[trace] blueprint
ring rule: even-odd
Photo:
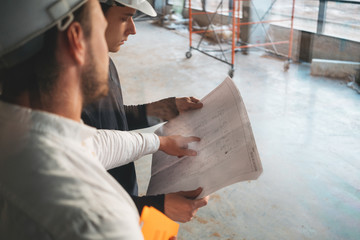
[[[201,100],[203,104],[203,108],[196,110],[183,113],[174,119],[161,126],[155,133],[163,136],[172,135],[195,136],[202,138],[200,142],[190,143],[188,147],[197,151],[197,156],[191,157],[186,156],[181,158],[167,155],[160,151],[154,154],[152,161],[151,177],[147,192],[147,195],[165,194],[173,192],[193,190],[199,187],[204,188],[199,198],[206,196],[222,188],[237,182],[257,179],[263,171],[252,130],[245,106],[238,90],[231,78],[227,77],[221,84]]]

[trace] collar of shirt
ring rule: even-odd
[[[17,105],[4,102],[5,101],[0,101],[0,118],[9,122],[15,122],[19,123],[24,126],[28,126],[28,129],[34,131],[45,132],[50,134],[67,138],[71,138],[76,141],[82,141],[95,135],[97,130],[94,128],[67,118],[54,114],[43,111],[35,110]]]

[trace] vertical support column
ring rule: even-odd
[[[245,23],[250,22],[251,0],[246,0],[242,2],[242,22]],[[250,25],[248,24],[244,25],[241,25],[240,28],[240,32],[241,46],[246,46],[249,42],[249,33]],[[248,49],[246,48],[242,48],[241,50],[243,54],[247,54]]]
[[[192,15],[191,0],[189,0],[189,51],[191,50],[192,44],[192,18],[193,20]]]
[[[228,0],[228,6],[229,10],[228,17],[228,24],[229,26],[232,21],[232,18],[234,6],[234,0]]]
[[[236,32],[237,30],[236,35],[236,39],[237,37],[236,42],[239,43],[240,41],[240,23],[241,21],[240,16],[240,12],[242,9],[242,1],[240,0],[236,2],[238,2],[237,14],[236,17],[237,15],[236,27],[237,25]]]
[[[319,7],[318,15],[317,28],[317,34],[322,34],[323,32],[324,25],[326,17],[326,11],[327,1],[325,0],[320,0]]]
[[[237,6],[240,0],[234,0],[233,4],[234,4],[232,11],[232,50],[231,52],[232,56],[231,60],[231,64],[232,70],[234,66],[235,54],[235,44],[236,26],[236,12]]]
[[[289,42],[288,57],[288,61],[290,61],[292,57],[292,52],[293,40],[293,36],[294,20],[295,3],[295,0],[293,0],[292,10],[291,19],[290,36]]]

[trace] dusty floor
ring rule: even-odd
[[[194,220],[180,226],[179,239],[262,239],[360,239],[360,95],[346,86],[342,81],[310,76],[309,65],[291,64],[288,72],[282,71],[283,61],[266,56],[261,51],[251,51],[248,56],[237,54],[234,80],[242,95],[248,111],[263,166],[264,172],[257,181],[238,183],[219,191],[212,195],[208,205],[200,210]],[[130,37],[119,53],[111,55],[118,67],[126,104],[135,104],[148,102],[171,96],[194,96],[201,98],[213,89],[226,77],[229,66],[195,51],[191,59],[185,59],[185,53],[188,49],[188,41],[186,37],[146,22],[138,22],[137,27],[137,35]],[[141,194],[145,192],[150,172],[150,158],[145,158],[136,162]]]

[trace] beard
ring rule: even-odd
[[[102,72],[99,68],[100,68],[99,64],[96,64],[95,59],[92,53],[92,48],[87,53],[87,63],[84,67],[83,71],[81,75],[82,87],[83,102],[83,106],[96,101],[103,97],[107,96],[109,89],[108,80],[108,76],[107,71]]]

